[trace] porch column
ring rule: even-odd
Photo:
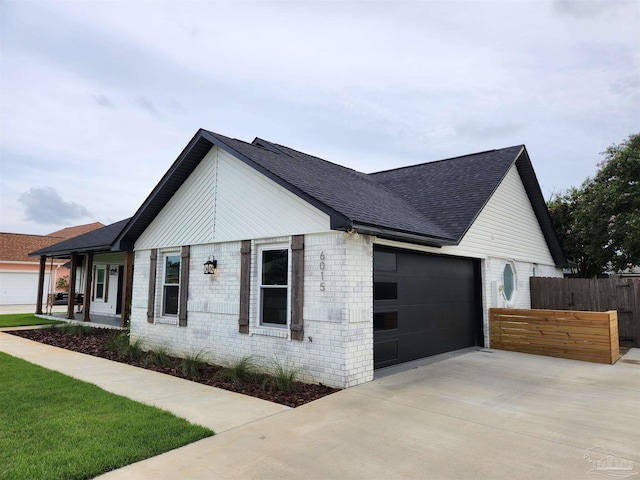
[[[78,254],[74,252],[71,256],[70,276],[69,281],[69,292],[67,308],[67,319],[75,320],[74,313],[75,304],[76,288],[76,274],[78,262]]]
[[[46,263],[46,256],[41,256],[39,266],[38,292],[36,305],[36,309],[35,314],[42,314],[42,300],[44,292],[44,282]]]
[[[122,295],[123,302],[121,314],[121,327],[125,327],[129,325],[130,321],[130,315],[132,295],[133,265],[134,255],[132,251],[127,251],[125,254],[125,259],[123,273],[124,277],[122,286],[123,290]]]
[[[90,322],[91,288],[92,290],[92,274],[91,274],[93,267],[93,253],[92,251],[85,255],[86,260],[85,265],[82,267],[85,268],[85,284],[84,288],[83,309],[83,321]]]

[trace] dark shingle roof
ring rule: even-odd
[[[70,254],[74,252],[99,251],[108,251],[112,249],[112,245],[127,223],[130,219],[125,219],[120,221],[52,245],[32,252],[28,255],[33,256],[39,256],[43,255],[50,256],[60,256]]]
[[[399,239],[436,246],[453,245],[459,242],[489,199],[512,165],[516,164],[537,217],[557,266],[567,263],[550,221],[546,206],[525,149],[522,145],[435,162],[370,174],[365,174],[280,145],[256,138],[252,144],[201,129],[195,135],[113,243],[113,249],[132,249],[135,242],[197,166],[214,144],[329,215],[332,229],[343,230],[353,228],[364,233],[373,233],[382,237]]]
[[[289,184],[293,185],[318,201],[343,215],[353,224],[358,224],[382,227],[402,232],[410,232],[445,241],[451,240],[448,233],[430,219],[419,212],[406,200],[396,195],[368,175],[280,145],[271,144],[283,153],[276,153],[259,145],[270,146],[266,141],[257,139],[251,144],[213,134],[236,151],[241,153]]]
[[[409,203],[421,214],[430,218],[459,242],[520,154],[524,146],[516,146],[480,153],[370,174],[373,179],[382,184]]]

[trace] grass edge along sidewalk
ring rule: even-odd
[[[2,314],[0,317],[0,328],[10,327],[27,326],[49,325],[67,323],[63,321],[50,319],[45,319],[37,317],[33,314]]]
[[[213,435],[213,430],[189,422],[170,413],[105,391],[96,386],[41,367],[0,352],[0,444],[0,479],[86,479],[165,452]]]

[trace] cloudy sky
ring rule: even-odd
[[[44,234],[67,226],[98,221],[108,224],[133,214],[199,127],[251,142],[256,135],[364,172],[391,168],[526,143],[545,196],[580,184],[595,173],[603,149],[640,131],[640,2],[611,0],[411,1],[303,1],[283,2],[257,1],[0,1],[0,231]]]

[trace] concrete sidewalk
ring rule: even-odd
[[[619,479],[640,477],[640,349],[633,349],[613,366],[487,349],[475,351],[366,383],[293,409],[109,361],[50,347],[0,333],[0,351],[97,384],[108,390],[164,408],[190,420],[214,428],[218,435],[102,475],[101,480],[150,479],[158,480],[191,479],[368,479],[533,479],[585,479],[616,474]]]
[[[291,409],[286,406],[208,386],[167,375],[109,360],[66,350],[0,332],[0,351],[84,381],[92,383],[110,392],[169,411],[194,423],[211,428],[218,434],[255,421]]]

